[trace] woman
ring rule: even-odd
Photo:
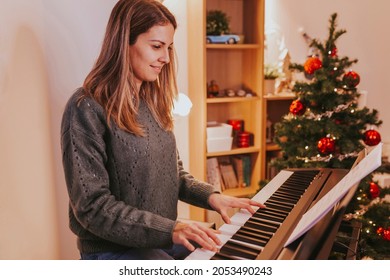
[[[215,192],[211,185],[196,180],[184,170],[178,154],[174,136],[172,132],[173,124],[171,113],[174,99],[177,94],[173,45],[173,37],[177,25],[175,19],[165,6],[154,0],[120,0],[112,10],[100,54],[93,68],[86,78],[82,88],[76,91],[68,102],[63,116],[61,132],[64,171],[70,200],[70,228],[78,236],[78,246],[82,259],[165,259],[182,258],[197,246],[216,251],[220,242],[214,230],[194,224],[185,224],[176,221],[178,199],[197,206],[216,211],[228,222],[227,210],[231,207],[245,208],[253,213],[252,206],[263,206],[251,200],[228,197]]]

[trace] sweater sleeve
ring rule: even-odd
[[[189,173],[184,169],[183,164],[179,156],[178,157],[178,166],[180,181],[180,191],[179,195],[181,200],[190,204],[203,208],[210,210],[213,210],[208,203],[209,196],[214,193],[219,193],[212,185],[205,182],[200,181],[196,179]]]
[[[74,102],[68,104],[63,116],[61,132],[61,142],[64,172],[70,200],[71,211],[75,218],[76,227],[80,227],[101,238],[128,247],[140,247],[161,248],[172,244],[172,232],[176,222],[172,220],[150,212],[140,210],[116,199],[110,190],[110,177],[105,166],[107,162],[106,145],[104,139],[107,128],[104,113],[98,111],[98,107],[94,106],[84,99],[79,106]]]

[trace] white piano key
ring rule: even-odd
[[[231,223],[234,225],[238,225],[242,226],[252,215],[247,211],[244,212],[243,210],[236,213],[236,214],[231,217]]]
[[[186,260],[210,260],[215,253],[215,252],[207,250],[201,249],[202,248],[197,248],[197,249],[188,256],[187,256]]]
[[[241,227],[241,225],[229,224],[224,224],[218,229],[222,232],[221,233],[216,235],[226,235],[231,236],[238,231]]]
[[[217,248],[221,248],[226,242],[230,240],[233,235],[240,229],[240,225],[224,224],[219,229],[220,233],[216,235],[220,240],[222,244]],[[207,250],[201,248],[197,248],[196,250],[189,255],[186,259],[187,260],[195,260],[193,259],[200,260],[207,260],[211,258],[215,253],[215,252]]]
[[[239,240],[234,239],[230,239],[230,242],[238,244],[248,248],[251,248],[259,251],[259,252],[264,249],[264,247],[256,245],[246,242]]]

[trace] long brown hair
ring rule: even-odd
[[[144,135],[143,127],[136,120],[140,98],[144,99],[159,125],[166,130],[172,130],[173,122],[171,113],[173,106],[173,101],[177,94],[175,56],[173,50],[169,54],[170,62],[163,67],[156,81],[150,82],[143,81],[139,93],[133,79],[134,75],[129,58],[129,46],[135,44],[139,35],[146,32],[153,26],[172,24],[175,30],[177,26],[175,18],[166,7],[156,0],[119,0],[112,10],[99,56],[93,68],[86,78],[83,85],[85,95],[91,96],[105,108],[109,125],[111,119],[122,129],[140,136]]]

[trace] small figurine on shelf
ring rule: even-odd
[[[267,95],[273,95],[275,92],[275,86],[276,80],[279,76],[279,74],[277,66],[269,65],[270,64],[265,64],[264,67],[264,93]]]
[[[293,79],[292,72],[290,69],[291,59],[290,54],[287,49],[286,49],[284,53],[281,54],[282,62],[281,66],[282,70],[282,77],[279,82],[279,83],[276,87],[276,93],[290,93],[292,92],[293,84]]]
[[[246,96],[247,93],[242,89],[241,89],[237,91],[237,96],[242,97]]]
[[[230,20],[227,14],[220,10],[211,10],[207,12],[206,25],[206,42],[209,44],[234,44],[238,43],[241,39],[239,35],[234,34],[230,33],[230,25],[229,27]]]
[[[219,87],[215,80],[212,80],[208,86],[207,89],[207,93],[208,97],[217,97],[219,93]]]
[[[226,95],[229,97],[234,97],[236,95],[234,91],[235,90],[229,89],[226,90]]]

